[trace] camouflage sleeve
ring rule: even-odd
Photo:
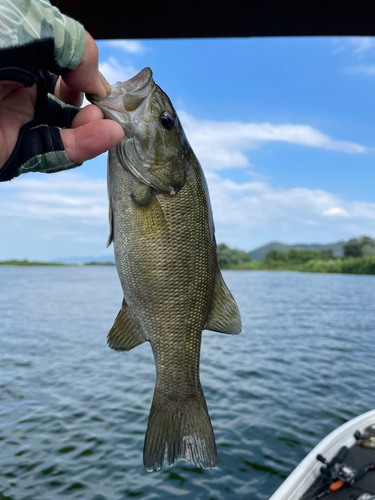
[[[53,56],[55,64],[53,68],[43,67],[42,69],[56,70],[58,68],[65,72],[76,68],[82,56],[85,42],[85,31],[82,25],[76,21],[60,13],[58,9],[50,4],[48,0],[0,0],[0,49],[7,49],[29,45],[35,42],[39,44],[44,41],[51,41],[53,46]],[[46,63],[50,65],[50,54],[46,53]]]
[[[68,128],[79,110],[60,101],[53,96],[57,75],[63,75],[76,68],[81,60],[85,43],[85,31],[82,25],[61,13],[46,0],[0,0],[0,80],[8,80],[20,82],[27,86],[38,84],[38,94],[34,119],[20,130],[18,141],[12,155],[0,171],[0,181],[6,181],[29,171],[49,173],[77,167],[79,164],[72,163],[67,156],[61,139],[60,128]]]

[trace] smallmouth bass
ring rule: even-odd
[[[150,341],[156,365],[156,384],[145,438],[143,460],[147,471],[160,470],[166,451],[169,466],[181,458],[205,469],[215,469],[218,463],[215,439],[199,377],[200,346],[203,329],[237,335],[241,330],[240,313],[233,297],[225,284],[218,265],[213,219],[207,186],[202,169],[187,140],[177,115],[168,97],[153,80],[151,70],[146,68],[127,82],[113,84],[111,95],[104,99],[89,95],[88,99],[102,110],[105,116],[118,122],[123,128],[125,137],[117,146],[108,152],[108,183],[110,234],[107,245],[113,242],[117,269],[124,295],[122,307],[107,338],[109,347],[120,352],[128,351],[146,341]]]

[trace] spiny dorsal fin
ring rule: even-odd
[[[242,327],[240,313],[237,305],[231,293],[226,285],[219,269],[217,269],[214,294],[210,313],[206,324],[205,329],[233,335],[240,334]]]
[[[122,352],[130,351],[130,350],[146,341],[146,339],[140,329],[129,315],[128,308],[124,298],[122,306],[116,318],[113,326],[107,336],[107,342],[110,348],[117,351]]]

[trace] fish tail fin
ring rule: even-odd
[[[202,388],[195,397],[185,402],[174,405],[169,404],[158,397],[158,391],[156,387],[149,418],[145,440],[143,458],[145,467],[147,471],[159,470],[162,466],[166,451],[169,466],[173,465],[178,459],[182,459],[204,469],[213,469],[217,468],[218,463],[215,439]]]

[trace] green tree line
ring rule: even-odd
[[[343,246],[344,258],[354,257],[355,258],[362,257],[375,256],[375,240],[367,236],[361,236],[363,237],[350,239],[347,243]]]
[[[224,269],[271,270],[292,270],[306,272],[341,273],[364,274],[375,274],[375,240],[366,235],[361,237],[351,239],[343,245],[343,258],[336,258],[331,250],[316,251],[307,249],[292,249],[287,252],[272,250],[269,251],[264,261],[258,260],[252,261],[246,252],[236,249],[232,249],[224,244],[218,245],[219,266]]]
[[[229,248],[226,244],[222,243],[217,246],[217,251],[219,263],[220,268],[224,269],[228,269],[234,266],[249,262],[251,261],[251,259],[247,252],[242,250],[234,249]]]
[[[287,252],[283,252],[275,250],[270,250],[267,254],[266,258],[266,262],[270,263],[275,262],[288,262],[292,264],[303,264],[311,260],[330,260],[334,258],[332,250],[317,251],[306,249],[292,249]]]

